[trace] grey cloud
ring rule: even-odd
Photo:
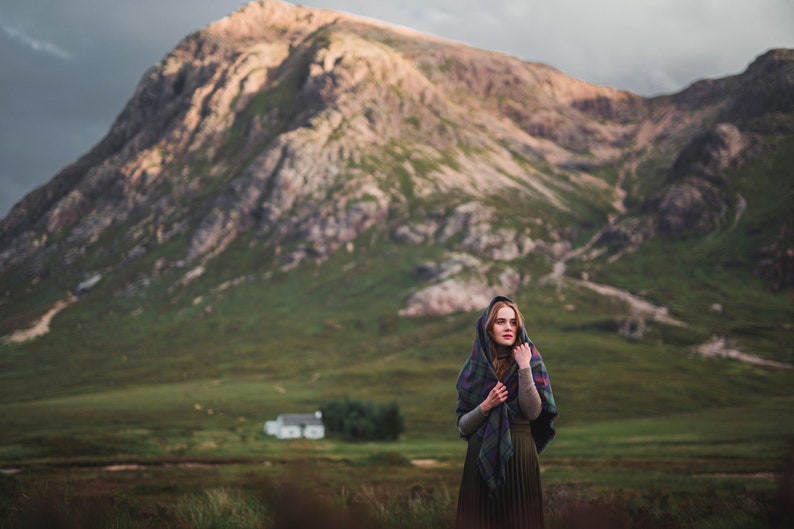
[[[0,24],[0,28],[9,40],[16,41],[36,51],[51,55],[63,59],[71,59],[72,55],[70,52],[53,43],[38,39],[25,33],[23,30],[9,26],[5,24]]]
[[[103,0],[71,0],[65,3],[34,0],[15,2],[0,0],[0,61],[3,65],[0,87],[0,179],[0,216],[5,216],[12,206],[26,193],[48,181],[60,170],[86,152],[101,139],[132,93],[145,71],[161,59],[185,36],[238,9],[245,1],[195,0],[165,4],[157,0],[124,1],[109,3]]]

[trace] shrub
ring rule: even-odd
[[[331,401],[321,407],[324,425],[329,432],[338,434],[346,439],[354,441],[387,440],[396,440],[404,430],[404,421],[396,402],[381,404],[357,401],[346,398],[341,401]]]

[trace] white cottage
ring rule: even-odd
[[[322,413],[318,411],[313,414],[280,414],[275,421],[267,421],[264,426],[264,433],[282,439],[293,439],[297,438],[318,439],[324,438],[324,426],[322,420]]]

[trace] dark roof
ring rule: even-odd
[[[305,426],[322,426],[323,424],[321,419],[312,414],[280,414],[279,418],[282,424],[292,426],[292,425]]]

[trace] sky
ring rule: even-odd
[[[505,52],[525,60],[546,63],[573,77],[649,96],[674,93],[698,80],[738,74],[759,55],[772,48],[794,48],[794,0],[308,0],[292,3],[358,15],[405,27],[483,49]],[[184,37],[239,9],[247,0],[0,0],[0,219],[27,193],[43,184],[101,140],[130,97],[143,74],[172,50]]]

